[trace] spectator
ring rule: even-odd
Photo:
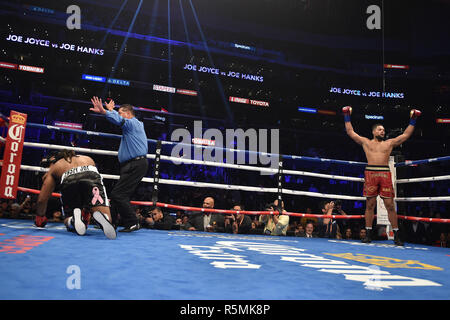
[[[21,213],[25,216],[31,216],[33,212],[32,203],[33,203],[32,200],[31,196],[27,196],[23,202],[21,206]]]
[[[57,222],[62,222],[64,221],[63,216],[61,211],[55,211],[53,214],[53,216],[51,220],[48,221]]]
[[[176,215],[176,219],[180,218],[181,219],[183,218],[184,214],[182,210],[177,210]]]
[[[292,224],[291,222],[288,227],[288,231],[292,231],[293,232],[297,229],[298,221],[294,220],[293,222],[292,220]]]
[[[254,216],[254,219],[253,217],[252,221],[255,225],[255,228],[253,229],[256,229],[262,232],[259,233],[262,234],[263,234],[264,226],[265,228],[264,223],[260,222],[260,215],[256,215],[258,216]]]
[[[139,223],[145,224],[145,216],[143,215],[143,211],[140,207],[136,206],[135,208],[135,212],[136,218],[137,218]]]
[[[256,223],[252,221],[251,228],[251,230],[256,230]]]
[[[17,203],[13,203],[11,206],[10,213],[10,217],[14,219],[20,218],[19,217],[19,215],[21,211],[21,205]]]
[[[314,231],[314,224],[312,222],[308,222],[305,227],[305,233],[304,237],[309,238],[316,238],[317,236],[317,235]]]
[[[252,222],[250,218],[250,217],[240,213],[238,213],[234,214],[228,215],[224,217],[225,221],[224,220],[225,232],[227,233],[242,234],[247,233],[250,231]],[[240,211],[244,210],[242,205],[236,205],[230,210]]]
[[[338,224],[337,225],[336,221],[331,218],[322,218],[319,222],[319,231],[320,237],[329,238],[333,238],[340,239],[341,237]],[[329,202],[322,202],[321,205],[321,210],[324,215],[332,215],[333,213],[334,207],[335,205],[333,201]]]
[[[232,233],[232,226],[234,223],[235,219],[236,219],[234,214],[231,214],[224,216],[224,229],[225,233]],[[232,208],[231,210],[233,210]]]
[[[272,215],[268,214],[260,216],[260,222],[265,224],[264,230],[264,234],[276,236],[277,235],[281,235],[285,236],[286,234],[289,223],[289,216],[282,213],[286,212],[284,209],[284,204],[282,201],[281,206],[282,214],[274,214]],[[276,199],[273,204],[269,204],[265,206],[265,211],[276,211],[275,209],[278,203]]]
[[[232,232],[235,234],[248,234],[251,228],[251,222],[252,224],[251,218],[247,215],[241,213],[237,213],[235,217],[234,221],[232,225]],[[245,210],[243,206],[244,205],[235,205],[232,210],[241,211]]]
[[[200,215],[195,215],[190,218],[188,223],[185,225],[185,229],[192,231],[222,232],[224,232],[224,218],[222,214],[218,213],[205,212]],[[203,202],[202,207],[208,209],[214,209],[214,198],[210,197],[206,197]]]
[[[304,237],[305,235],[305,229],[302,224],[298,224],[294,232],[294,236],[299,237]]]
[[[4,200],[1,201],[1,206],[3,211],[6,212],[8,207],[8,202]]]
[[[408,220],[407,225],[406,234],[407,238],[407,242],[422,244],[426,243],[426,234],[425,229],[422,223],[418,221],[413,221],[409,222]]]
[[[365,238],[367,234],[367,230],[365,228],[361,228],[360,231],[359,236],[360,240],[364,239]]]
[[[31,197],[29,196],[27,196],[21,204],[17,203],[12,203],[10,211],[10,217],[16,219],[20,217],[21,213],[24,213],[24,211],[28,211],[29,212],[31,207],[30,200],[31,202]]]
[[[448,237],[446,233],[442,232],[440,235],[439,240],[435,241],[433,245],[433,246],[446,248],[450,247],[449,243],[448,242]]]
[[[341,215],[345,216],[347,215],[345,211],[342,208],[342,201],[340,200],[335,200],[334,203],[334,207],[332,213],[332,214],[337,215]],[[347,219],[337,219],[338,229],[339,234],[341,230],[345,230],[345,229],[347,225]]]
[[[148,214],[144,214],[145,218],[144,222],[144,227],[152,229],[163,230],[171,230],[173,226],[175,223],[175,219],[170,214],[164,213],[160,207],[151,207]]]
[[[345,230],[343,239],[348,240],[349,240],[353,239],[352,230],[350,227],[347,227]]]
[[[182,217],[182,225],[184,226],[188,224],[189,220],[189,216],[186,214],[185,213]]]

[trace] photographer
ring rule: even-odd
[[[147,211],[142,214],[144,219],[144,223],[143,227],[151,229],[164,230],[171,230],[175,223],[175,219],[169,214],[163,213],[162,209],[158,207],[152,207]]]
[[[342,224],[331,218],[322,218],[318,225],[319,233],[320,237],[329,238],[340,239],[342,238],[340,230],[342,228],[338,225]],[[323,214],[326,215],[334,215],[339,214],[346,215],[344,211],[342,210],[340,201],[332,201],[328,202],[324,201],[326,202],[322,202],[320,207]],[[338,202],[337,207],[336,202]]]
[[[338,199],[334,201],[334,206],[332,214],[335,215],[339,215],[348,216],[342,208],[342,201]],[[342,235],[342,231],[343,231],[349,226],[348,219],[338,219],[336,220],[339,228],[339,231]]]
[[[284,208],[284,203],[282,200],[281,205],[281,210],[282,210],[281,214],[276,213],[271,215],[260,215],[259,222],[264,224],[264,235],[281,236],[286,236],[287,230],[289,223],[289,216],[285,214],[287,212]],[[279,200],[275,200],[274,203],[267,204],[264,209],[264,211],[277,211],[278,201]]]

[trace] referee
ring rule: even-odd
[[[142,178],[146,175],[148,167],[146,156],[148,152],[148,146],[147,137],[144,128],[144,124],[135,117],[134,109],[132,105],[126,104],[121,105],[117,111],[113,110],[115,105],[113,100],[105,104],[106,110],[103,107],[102,100],[94,96],[91,100],[93,106],[90,110],[97,113],[105,114],[108,121],[122,128],[122,136],[120,146],[118,152],[118,159],[120,163],[120,176],[119,180],[115,185],[110,195],[113,224],[117,225],[118,216],[120,213],[121,224],[125,227],[118,232],[131,232],[139,230],[140,226],[134,211],[130,204],[131,196],[135,191]]]

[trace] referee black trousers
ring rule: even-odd
[[[132,226],[138,222],[135,212],[130,203],[131,198],[142,179],[146,175],[148,167],[148,162],[146,158],[128,161],[121,165],[120,170],[120,176],[119,180],[115,185],[110,195],[112,219],[114,224],[118,225],[118,217],[120,214],[120,224],[126,227]]]

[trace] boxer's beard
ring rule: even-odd
[[[375,136],[375,138],[379,141],[384,141],[385,139],[385,138],[379,135],[380,136]]]

